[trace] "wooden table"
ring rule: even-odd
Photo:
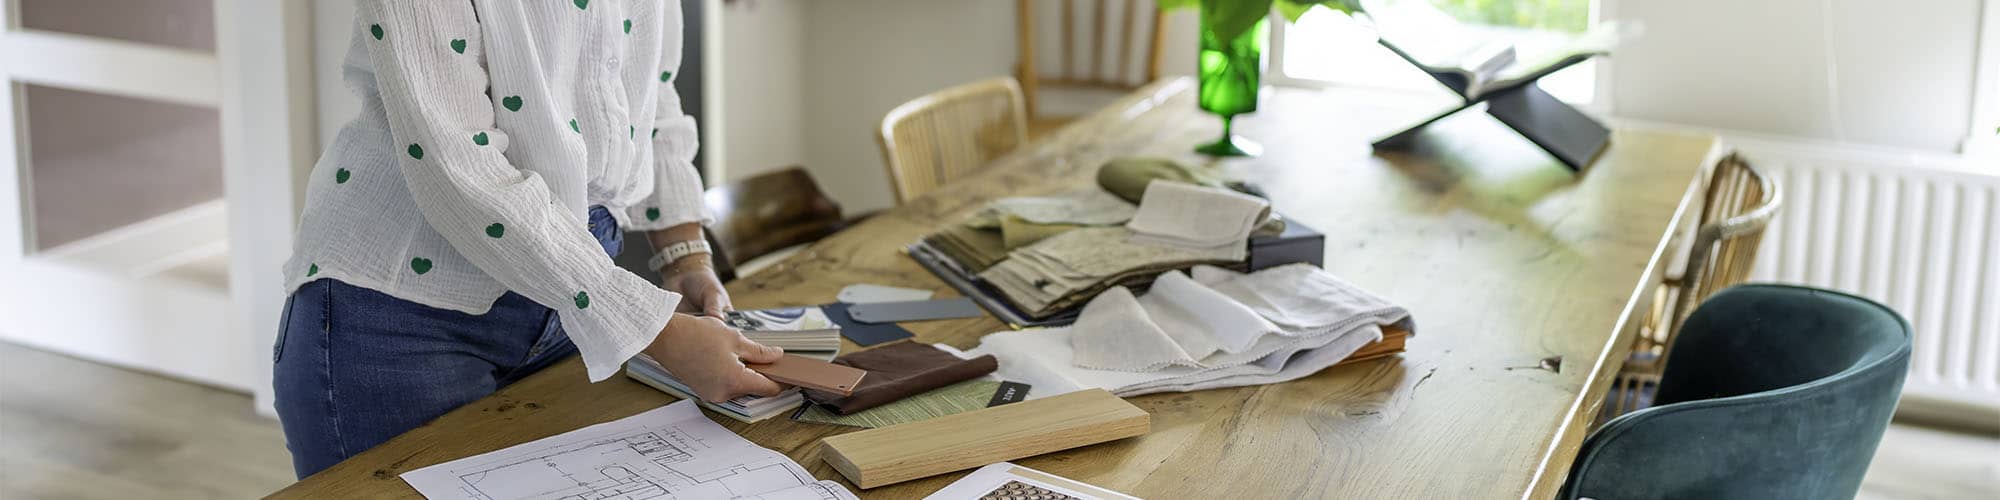
[[[1368,140],[1451,103],[1445,98],[1379,92],[1278,89],[1267,91],[1261,112],[1239,121],[1238,132],[1267,146],[1263,158],[1220,161],[1219,168],[1261,184],[1281,212],[1327,234],[1327,270],[1409,308],[1418,326],[1406,355],[1331,369],[1291,383],[1130,398],[1153,416],[1147,436],[1020,460],[1023,465],[1149,498],[1493,498],[1550,496],[1558,488],[1632,336],[1642,293],[1659,280],[1666,241],[1689,210],[1692,187],[1716,154],[1712,137],[1619,131],[1602,159],[1578,177],[1483,115],[1465,114],[1442,123],[1410,152],[1371,155]],[[1159,82],[1054,135],[1000,160],[977,179],[953,185],[817,243],[789,260],[729,286],[739,308],[827,303],[846,284],[867,282],[953,292],[899,251],[904,245],[998,197],[1052,192],[1088,183],[1098,165],[1115,156],[1153,155],[1209,164],[1189,149],[1219,133],[1219,120],[1196,110],[1191,80]],[[588,385],[580,361],[573,358],[281,491],[278,497],[369,498],[415,495],[397,474],[623,417],[675,400],[623,377]],[[777,419],[748,425],[714,415],[715,420],[758,444],[786,453],[821,478],[845,481],[819,458],[818,440],[851,429]],[[920,340],[969,348],[1002,324],[983,318],[907,324]],[[868,498],[920,498],[963,475],[954,474],[858,492]]]

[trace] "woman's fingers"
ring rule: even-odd
[[[757,343],[746,338],[741,338],[736,350],[738,355],[744,362],[764,364],[777,362],[784,354],[783,349]]]
[[[773,396],[784,390],[782,386],[747,368],[742,368],[735,384],[735,392],[745,393],[760,396]]]
[[[718,287],[710,291],[704,301],[705,303],[704,309],[706,315],[714,317],[722,317],[729,308],[728,300],[725,292]]]

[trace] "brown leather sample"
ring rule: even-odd
[[[963,359],[929,345],[915,342],[898,342],[872,349],[844,355],[836,359],[834,363],[867,370],[869,374],[850,395],[810,389],[803,392],[808,399],[842,415],[858,412],[951,384],[985,375],[997,370],[997,360],[991,355],[970,359]]]

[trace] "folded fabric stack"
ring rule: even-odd
[[[1010,253],[1008,257],[977,276],[999,290],[1023,312],[1037,316],[1049,314],[1089,300],[1099,292],[1136,280],[1149,281],[1161,273],[1201,264],[1224,264],[1240,260],[1239,251],[1220,247],[1198,248],[1132,242],[1135,233],[1123,227],[1102,227],[1072,230]]]
[[[1242,269],[1247,265],[1248,240],[1253,234],[1274,235],[1284,232],[1285,223],[1271,214],[1268,200],[1247,194],[1248,186],[1226,186],[1214,172],[1161,159],[1126,158],[1111,161],[1100,169],[1097,187],[1053,195],[1006,198],[994,201],[964,221],[939,230],[912,247],[912,253],[935,271],[983,285],[981,295],[997,298],[1015,319],[1041,320],[1075,314],[1076,308],[1102,292],[1118,285],[1141,290],[1161,273],[1205,263]]]
[[[1132,242],[1188,249],[1224,252],[1228,261],[1240,261],[1247,257],[1249,237],[1270,214],[1269,200],[1227,190],[1170,182],[1156,182],[1149,185],[1141,208],[1125,227],[1133,231]]]
[[[1016,197],[996,200],[966,220],[926,237],[925,242],[950,257],[968,273],[978,273],[1007,258],[1010,251],[1077,228],[1096,226],[1113,226],[1124,223],[1131,218],[1136,209],[1134,205],[1099,189],[1093,188],[1048,196]]]
[[[1121,287],[1110,289],[1088,303],[1074,326],[989,334],[971,354],[991,354],[1000,360],[1000,377],[1035,386],[1033,397],[1044,397],[1089,388],[1102,388],[1122,396],[1276,383],[1304,377],[1347,359],[1365,346],[1382,339],[1384,326],[1414,333],[1414,325],[1407,311],[1314,267],[1301,263],[1245,274],[1209,266],[1195,267],[1191,276],[1177,272],[1162,274],[1142,298]]]

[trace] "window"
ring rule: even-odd
[[[1295,23],[1274,23],[1272,50],[1276,65],[1273,81],[1309,85],[1344,85],[1404,89],[1438,89],[1434,80],[1376,43],[1374,31],[1362,22],[1330,9],[1312,9]],[[1590,28],[1596,17],[1592,11],[1594,0],[1401,0],[1426,2],[1462,23],[1505,31],[1581,33]],[[1596,99],[1597,61],[1588,61],[1541,79],[1543,89],[1566,101],[1580,105],[1593,105]]]

